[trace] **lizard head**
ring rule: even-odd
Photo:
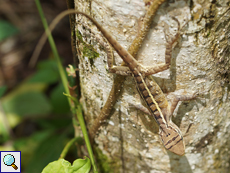
[[[163,130],[162,131],[161,129],[159,134],[163,144],[166,149],[178,155],[183,156],[185,153],[185,148],[182,135],[181,136],[180,132],[179,128],[175,129],[170,126],[169,126]],[[179,131],[177,131],[178,129]]]

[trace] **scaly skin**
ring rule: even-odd
[[[91,141],[95,136],[96,133],[101,125],[101,122],[103,122],[109,118],[111,114],[111,112],[114,106],[121,91],[122,85],[125,79],[125,76],[117,75],[116,76],[114,80],[112,88],[109,94],[108,98],[99,115],[94,121],[94,125],[93,123],[89,130]],[[166,0],[154,0],[148,9],[146,14],[143,20],[143,22],[137,36],[136,37],[133,41],[128,50],[128,51],[135,59],[136,54],[137,54],[142,43],[145,37],[148,32],[151,25],[153,19],[157,10]],[[125,65],[124,61],[122,64]]]

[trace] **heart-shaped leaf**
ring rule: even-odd
[[[43,169],[42,173],[87,173],[89,172],[91,167],[91,163],[89,158],[85,157],[85,159],[78,159],[73,162],[73,165],[71,165],[71,163],[63,159],[60,159],[56,161],[50,163]]]

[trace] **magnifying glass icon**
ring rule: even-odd
[[[8,154],[4,156],[3,160],[4,164],[8,166],[12,166],[16,171],[18,168],[14,163],[15,163],[15,159],[13,155],[9,154]]]

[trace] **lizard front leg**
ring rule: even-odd
[[[178,39],[180,34],[180,24],[178,20],[174,17],[172,17],[177,23],[178,27],[177,29],[177,33],[172,37],[171,37],[166,34],[166,29],[168,32],[168,25],[165,24],[165,28],[164,30],[166,42],[165,61],[165,63],[161,63],[153,66],[144,66],[140,64],[138,64],[139,67],[141,72],[146,76],[158,73],[163,71],[169,69],[170,65],[171,65],[171,61],[173,45]],[[108,53],[108,65],[110,72],[118,74],[128,76],[126,75],[131,75],[132,73],[129,68],[130,67],[124,66],[115,66],[113,65],[114,59],[113,61],[113,56],[110,56],[112,50],[110,44],[109,46],[109,43],[105,45],[105,46]]]
[[[165,61],[165,63],[158,64],[153,66],[143,66],[140,64],[138,64],[139,67],[141,72],[146,76],[158,73],[163,71],[169,69],[169,68],[171,64],[172,51],[173,45],[177,40],[179,38],[180,28],[180,24],[178,20],[174,17],[173,18],[177,23],[178,25],[177,32],[173,37],[169,37],[166,33],[165,31],[167,30],[168,32],[167,24],[164,30],[166,42]],[[115,66],[113,65],[114,59],[113,61],[113,56],[111,56],[112,52],[111,46],[108,43],[104,45],[107,51],[108,55],[108,63],[109,71],[117,74],[127,76],[127,75],[131,75],[132,73],[129,68],[130,67],[124,66]]]
[[[172,100],[170,101],[171,105],[169,106],[169,110],[168,117],[165,118],[169,120],[173,114],[174,111],[179,101],[187,101],[195,99],[198,95],[196,92],[195,94],[189,95],[178,95],[174,96]]]

